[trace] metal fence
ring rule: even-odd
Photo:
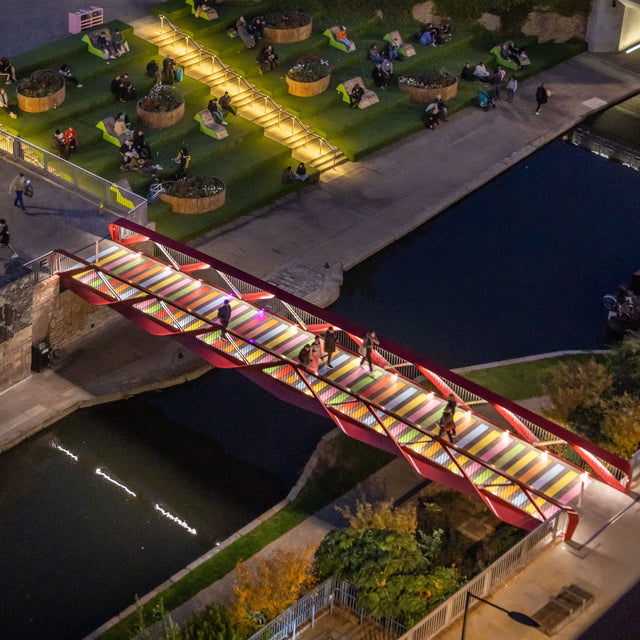
[[[19,162],[25,164],[65,187],[74,189],[103,205],[108,206],[124,217],[144,226],[147,222],[147,200],[140,196],[116,184],[87,171],[60,157],[3,130],[0,130],[0,150],[10,155]]]
[[[519,543],[511,549],[416,625],[407,631],[399,640],[430,640],[463,614],[468,591],[477,597],[485,597],[493,591],[532,559],[541,549],[566,532],[568,523],[568,515],[561,511],[545,521]]]
[[[318,613],[326,609],[332,610],[335,604],[356,612],[360,618],[361,623],[365,620],[381,627],[387,636],[396,638],[406,632],[406,627],[400,622],[392,618],[379,619],[366,614],[357,605],[358,591],[351,585],[345,582],[337,582],[330,578],[301,599],[251,637],[249,640],[283,640],[287,638],[295,639],[297,630],[306,623],[311,622],[311,627],[315,627],[315,620]]]

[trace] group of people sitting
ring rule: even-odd
[[[298,181],[306,181],[308,177],[304,163],[300,162],[294,173],[291,166],[286,167],[283,171],[282,176],[282,182],[286,184],[291,183]]]
[[[119,29],[115,29],[114,34],[110,37],[106,31],[101,31],[96,38],[96,48],[100,49],[108,58],[113,59],[123,54],[126,50],[122,35]]]
[[[416,38],[420,44],[427,46],[440,46],[445,44],[452,36],[451,25],[443,21],[440,25],[436,27],[431,23],[423,25],[416,35]]]
[[[513,61],[516,65],[517,69],[521,69],[524,64],[528,64],[528,58],[525,50],[516,46],[514,41],[508,41],[500,45],[499,52],[500,56],[504,59]]]
[[[240,16],[236,23],[235,29],[236,33],[240,38],[248,49],[254,49],[258,41],[262,39],[264,33],[265,21],[264,17],[260,16],[255,17],[247,21],[244,16]]]
[[[75,152],[78,148],[78,143],[77,132],[72,127],[68,127],[63,133],[60,129],[56,129],[53,138],[54,145],[61,157],[67,155],[71,152]]]
[[[110,89],[117,101],[121,102],[125,102],[135,96],[135,88],[132,84],[130,79],[128,73],[124,73],[116,76],[111,82]]]
[[[121,170],[133,170],[147,167],[160,168],[159,166],[152,164],[152,153],[149,145],[146,141],[142,129],[135,132],[131,129],[131,125],[128,116],[122,112],[117,115],[115,120],[114,129],[117,135],[127,135],[132,137],[124,142],[119,149],[122,157]]]
[[[224,111],[237,115],[235,110],[231,104],[231,97],[227,90],[220,98],[213,97],[208,103],[207,108],[214,120],[217,124],[228,125],[227,121],[225,120]]]

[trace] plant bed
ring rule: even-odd
[[[267,23],[264,30],[264,36],[267,41],[274,43],[290,43],[299,42],[307,39],[311,36],[312,30],[312,18],[305,14],[297,12],[291,12],[267,17]]]
[[[19,108],[23,111],[30,113],[39,113],[48,111],[57,107],[64,102],[66,95],[65,84],[64,80],[60,74],[53,70],[43,69],[34,72],[31,76],[19,82],[17,86],[17,96]]]
[[[457,95],[458,81],[457,76],[445,71],[438,72],[428,72],[409,74],[401,76],[398,80],[398,86],[403,92],[408,94],[411,101],[417,103],[424,104],[433,102],[439,94],[444,101],[449,100]]]
[[[137,104],[137,113],[141,121],[142,125],[151,128],[164,128],[172,126],[178,122],[184,117],[185,107],[185,102],[181,93],[171,85],[156,85],[152,89],[146,96],[139,100]]]
[[[328,61],[314,55],[310,55],[298,59],[296,63],[287,73],[286,79],[288,87],[289,94],[300,97],[310,97],[321,94],[329,87],[330,79],[330,67]]]
[[[205,180],[199,177],[194,177],[170,184],[166,187],[166,191],[160,198],[171,205],[173,213],[186,214],[201,214],[216,210],[226,202],[226,183],[216,178]]]

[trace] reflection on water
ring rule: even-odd
[[[383,338],[405,346],[444,366],[457,367],[560,350],[601,348],[606,337],[606,315],[601,302],[602,296],[629,281],[631,273],[640,267],[640,219],[637,203],[640,192],[640,176],[634,171],[567,144],[555,142],[529,158],[405,238],[345,274],[342,294],[331,310],[376,331]]]
[[[0,579],[0,600],[4,605],[0,623],[0,637],[14,640],[40,638],[68,640],[86,635],[149,591],[284,498],[321,436],[333,427],[331,422],[281,403],[233,372],[219,370],[188,385],[88,410],[81,410],[0,457],[0,559],[3,569]],[[189,429],[166,416],[161,408],[165,405],[186,423],[192,418],[199,431]]]

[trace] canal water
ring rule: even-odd
[[[282,403],[235,372],[218,370],[188,385],[89,410],[80,411],[0,457],[0,602],[0,638],[68,640],[82,637],[187,564],[285,496],[322,434],[333,428],[330,421]],[[332,310],[441,364],[452,367],[565,349],[588,349],[602,346],[606,336],[602,296],[627,280],[640,263],[639,174],[581,149],[555,142],[377,256],[346,273],[343,293]]]

